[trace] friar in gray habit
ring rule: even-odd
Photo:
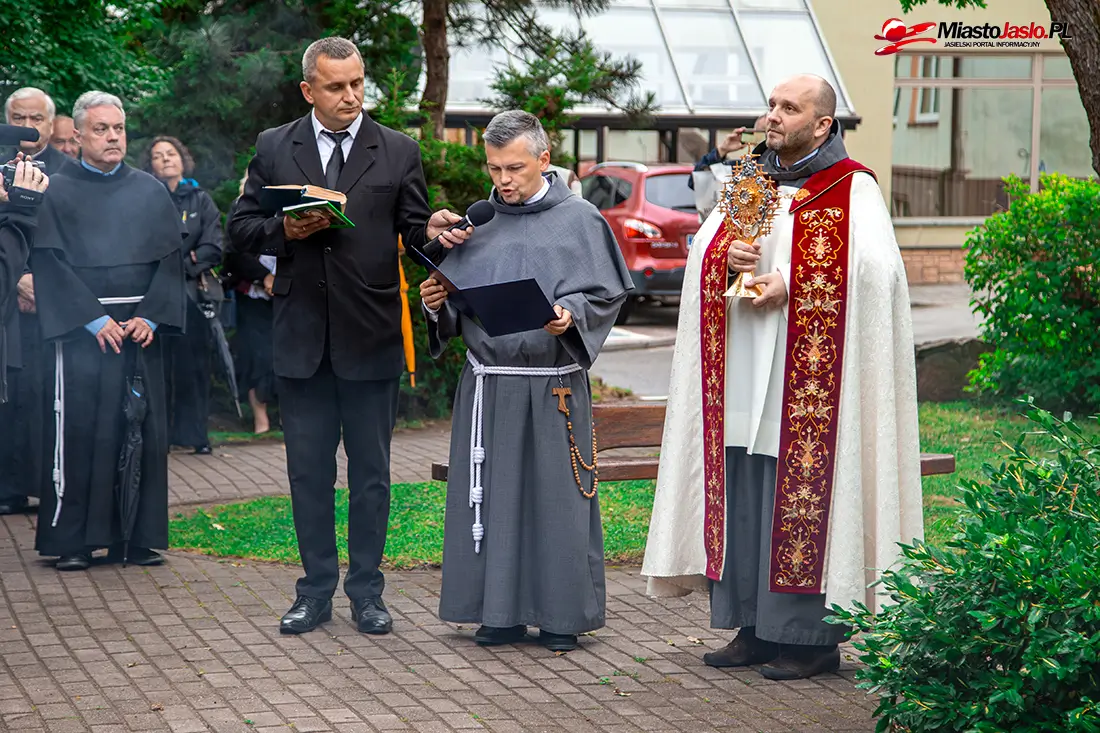
[[[419,288],[428,320],[431,354],[438,358],[449,339],[460,335],[469,350],[454,404],[446,511],[440,618],[454,623],[481,623],[474,640],[483,645],[516,643],[526,638],[528,625],[539,629],[539,641],[554,652],[575,649],[578,635],[602,627],[605,622],[604,558],[588,370],[596,358],[633,283],[609,226],[595,207],[573,193],[556,174],[546,174],[550,161],[548,138],[537,117],[519,110],[497,114],[482,134],[494,189],[490,198],[497,215],[477,229],[468,243],[449,251],[445,261],[447,275],[465,288],[530,277],[537,281],[558,316],[542,329],[493,338],[453,306],[442,286],[430,277]]]

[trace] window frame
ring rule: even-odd
[[[900,77],[895,66],[895,90],[910,89],[915,99],[917,89],[985,89],[994,88],[1029,89],[1032,93],[1030,161],[1029,183],[1032,192],[1039,191],[1039,162],[1042,157],[1040,136],[1042,119],[1041,110],[1042,90],[1050,88],[1069,88],[1078,89],[1077,81],[1072,78],[1064,79],[1044,78],[1045,58],[1050,57],[1060,57],[1066,54],[1047,51],[1035,51],[1027,54],[1032,58],[1031,78],[950,77],[946,78]],[[969,55],[978,56],[976,52],[912,53],[904,53],[898,55],[915,59],[922,56],[937,56],[943,58],[963,58]],[[910,117],[914,114],[911,108]]]

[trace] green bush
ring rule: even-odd
[[[861,634],[853,643],[865,665],[855,673],[861,687],[881,696],[878,731],[954,731],[1036,733],[1067,731],[1100,731],[1100,487],[1100,442],[1086,436],[1077,425],[1056,420],[1047,412],[1032,408],[1028,413],[1037,434],[1058,447],[1046,456],[1031,455],[1021,436],[999,468],[985,464],[986,482],[968,481],[961,488],[965,503],[952,539],[941,549],[923,544],[903,545],[903,559],[879,581],[891,601],[877,616],[858,603],[852,612],[835,607],[832,622],[848,624]]]
[[[416,379],[414,388],[407,372],[402,379],[399,414],[405,421],[449,416],[454,395],[465,360],[465,347],[457,338],[437,361],[428,354],[427,330],[420,303],[419,285],[427,276],[425,269],[405,256],[402,261],[409,289],[407,294],[412,318]],[[428,189],[430,207],[433,211],[443,208],[462,214],[474,202],[488,197],[492,184],[486,170],[485,155],[483,148],[429,138],[419,139],[423,167]],[[381,124],[417,136],[409,89],[402,72],[392,71],[387,78],[386,93],[376,99],[372,117]]]
[[[1043,175],[1038,193],[1029,193],[1027,183],[1015,177],[1008,178],[1007,190],[1013,201],[1009,209],[990,217],[968,237],[965,275],[974,293],[975,309],[985,317],[980,337],[994,349],[981,357],[979,367],[971,373],[971,388],[976,394],[1012,400],[1026,394],[1050,409],[1090,410],[1100,407],[1100,272],[1095,267],[1100,251],[1100,231],[1095,222],[1100,185],[1095,179],[1077,180],[1057,174]]]

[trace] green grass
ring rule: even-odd
[[[921,404],[920,413],[922,451],[956,454],[957,473],[923,479],[926,535],[929,542],[941,543],[952,534],[951,524],[960,509],[958,485],[965,479],[982,480],[982,463],[1000,464],[1005,451],[994,434],[999,429],[1010,444],[1031,425],[1011,409],[955,404]],[[174,516],[170,528],[170,546],[220,556],[299,563],[289,496],[274,496]],[[392,487],[391,513],[386,550],[386,566],[397,570],[441,564],[445,492],[445,484],[434,482],[422,484],[397,484]],[[653,482],[639,481],[600,484],[600,501],[607,561],[615,563],[639,563],[644,551],[653,493]],[[337,490],[337,543],[342,561],[346,563],[347,490]],[[1100,435],[1095,421],[1079,421],[1091,435]],[[1035,446],[1051,445],[1040,441]]]
[[[925,403],[920,406],[921,450],[930,453],[953,453],[956,457],[956,472],[950,475],[925,477],[923,481],[926,539],[929,543],[941,543],[952,535],[953,520],[961,509],[959,485],[966,480],[982,481],[985,477],[982,467],[986,462],[998,468],[1009,451],[994,434],[1001,431],[1003,440],[1011,445],[1024,433],[1032,430],[1033,424],[1020,415],[1020,409],[990,406],[978,406],[967,403]],[[1091,436],[1100,436],[1096,421],[1080,416],[1074,416],[1074,420]],[[1055,447],[1052,441],[1030,436],[1027,443],[1036,451]]]
[[[192,550],[212,555],[299,563],[299,559],[289,496],[271,496],[239,503],[202,509],[190,514],[176,513],[170,522],[170,543],[173,548]],[[391,511],[385,553],[386,568],[403,569],[440,565],[442,560],[445,485],[439,481],[420,484],[397,484],[392,487]],[[600,484],[600,502],[605,534],[605,553],[610,562],[640,562],[645,541],[652,499],[652,483],[643,481]],[[337,544],[342,562],[346,563],[348,491],[340,488],[336,493]]]
[[[284,436],[282,431],[272,430],[259,435],[252,432],[216,430],[209,431],[209,437],[212,445],[245,444],[264,442],[279,442],[283,440]]]

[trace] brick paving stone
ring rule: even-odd
[[[701,665],[701,653],[725,645],[731,632],[709,630],[706,597],[651,600],[636,567],[607,568],[608,626],[582,639],[578,651],[558,657],[532,643],[483,649],[472,642],[473,625],[449,625],[437,619],[439,572],[429,570],[387,573],[387,602],[395,619],[394,634],[373,638],[354,631],[345,598],[337,597],[335,618],[323,630],[298,637],[278,634],[278,617],[289,607],[300,568],[270,563],[234,562],[170,551],[165,565],[146,569],[98,564],[85,573],[60,574],[34,554],[34,517],[0,517],[0,730],[22,733],[110,732],[226,733],[287,730],[350,733],[407,730],[435,732],[485,730],[500,733],[550,731],[758,731],[856,733],[874,730],[874,701],[854,688],[855,661],[847,648],[841,672],[807,681],[771,684],[752,670],[715,670]],[[284,446],[273,443],[219,448],[208,458],[175,452],[170,458],[170,501],[174,507],[235,501],[256,496],[287,493]],[[427,481],[430,463],[448,454],[447,426],[397,432],[392,453],[393,483]],[[346,461],[341,453],[338,477],[346,479]]]

